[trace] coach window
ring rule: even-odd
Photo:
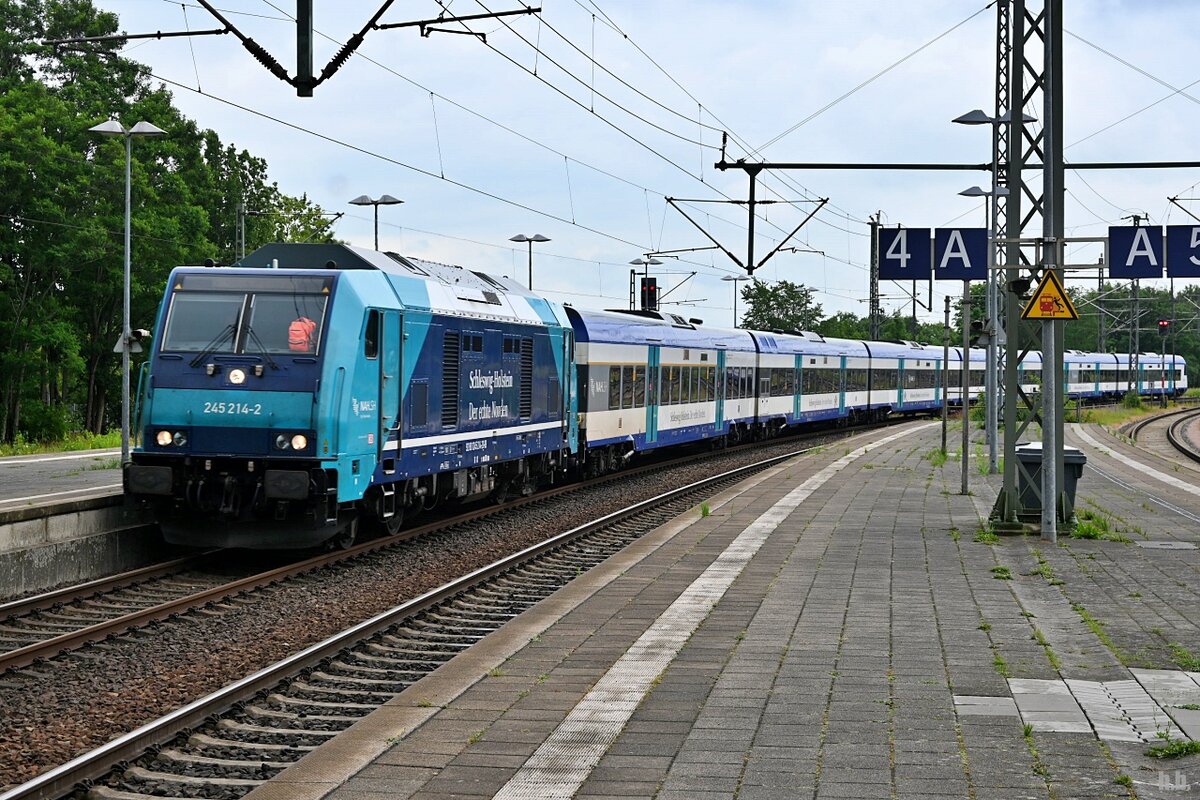
[[[364,356],[368,359],[373,359],[377,358],[378,352],[380,317],[379,311],[372,309],[369,313],[363,341],[364,347]]]
[[[621,409],[629,409],[634,407],[634,366],[624,366],[622,369],[622,382]]]
[[[621,366],[610,366],[609,373],[608,400],[608,406],[609,410],[619,410],[621,407]]]

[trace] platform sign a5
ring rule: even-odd
[[[879,233],[879,280],[930,280],[932,265],[932,250],[929,228],[880,228]]]
[[[1161,226],[1141,226],[1139,227],[1109,227],[1109,274],[1112,279],[1162,278],[1163,270],[1163,234]]]
[[[1174,225],[1166,227],[1166,264],[1167,276],[1171,278],[1200,278],[1200,225]]]
[[[934,230],[934,247],[933,272],[935,280],[985,280],[987,276],[987,230],[982,228],[939,228]]]

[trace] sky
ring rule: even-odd
[[[330,212],[343,212],[334,235],[359,247],[373,245],[372,209],[347,204],[358,195],[394,195],[405,204],[379,207],[380,249],[527,280],[529,248],[508,240],[517,233],[550,237],[533,247],[533,289],[555,300],[589,308],[626,308],[631,294],[630,260],[666,250],[655,270],[665,311],[729,325],[736,284],[721,278],[745,273],[722,252],[707,237],[664,199],[677,198],[689,216],[742,261],[747,255],[747,211],[748,178],[740,170],[716,171],[725,133],[728,158],[785,162],[986,162],[992,157],[989,128],[951,124],[952,119],[972,109],[994,110],[995,10],[980,0],[543,0],[540,13],[471,22],[472,35],[405,28],[370,32],[355,55],[307,99],[263,69],[232,35],[130,42],[123,53],[149,66],[187,116],[268,162],[270,175],[288,195],[304,194]],[[1186,0],[1080,0],[1064,3],[1064,138],[1066,162],[1194,160],[1200,103],[1200,68],[1192,58],[1200,4]],[[986,226],[985,202],[957,192],[991,182],[987,172],[863,172],[807,170],[761,173],[757,198],[777,201],[761,208],[755,227],[756,261],[766,255],[826,197],[829,203],[755,277],[811,285],[826,313],[867,314],[870,215],[908,227]],[[1066,236],[1101,237],[1132,214],[1147,216],[1153,225],[1192,222],[1168,197],[1199,197],[1200,170],[1067,170]],[[289,0],[226,0],[216,5],[234,25],[295,73],[295,5]],[[220,24],[192,0],[94,0],[97,7],[116,13],[128,33],[212,29]],[[315,72],[374,15],[385,0],[316,0]],[[380,23],[432,19],[443,10],[435,0],[394,2]],[[462,15],[522,9],[516,0],[450,0],[449,13]],[[906,285],[881,284],[884,312],[911,308]],[[1095,263],[1103,245],[1072,241],[1068,263]],[[941,319],[942,295],[959,296],[962,284],[938,283],[926,319]],[[1200,201],[1180,201],[1200,217]],[[1041,118],[1040,100],[1026,112]]]

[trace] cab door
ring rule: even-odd
[[[378,337],[380,354],[379,365],[380,372],[379,391],[378,437],[380,463],[384,465],[385,474],[394,471],[395,458],[399,450],[401,383],[401,319],[399,313],[393,310],[381,311],[372,310],[372,315],[378,318]],[[387,443],[394,439],[395,443],[390,448]]]

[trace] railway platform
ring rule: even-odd
[[[1003,798],[1200,797],[1200,754],[1162,761],[1146,755],[1150,747],[1200,738],[1200,579],[1200,491],[1171,484],[1172,469],[1094,426],[1068,426],[1068,440],[1090,458],[1079,485],[1078,507],[1091,539],[1067,539],[1050,546],[1035,536],[989,537],[983,527],[999,482],[970,465],[971,495],[959,495],[960,461],[934,458],[938,425],[920,422],[859,435],[760,474],[661,527],[494,633],[247,796],[253,800],[291,799],[656,797],[662,800],[923,797]]]

